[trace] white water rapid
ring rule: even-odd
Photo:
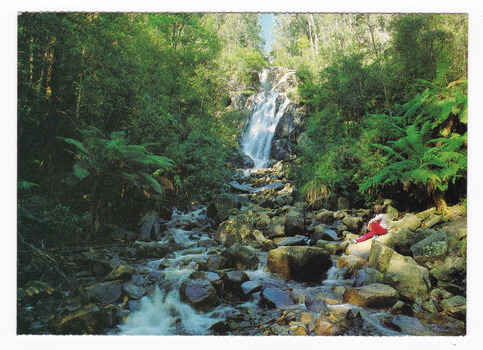
[[[269,161],[271,146],[276,127],[290,102],[285,93],[278,93],[274,91],[279,83],[283,81],[286,77],[282,77],[278,83],[271,87],[268,77],[268,70],[264,69],[259,75],[261,84],[264,90],[256,95],[253,102],[253,113],[249,122],[249,128],[243,138],[241,143],[243,151],[252,158],[255,164],[254,168],[258,169],[266,167]]]

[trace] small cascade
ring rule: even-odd
[[[168,291],[161,291],[157,286],[152,297],[143,297],[139,311],[130,314],[125,324],[119,326],[121,334],[130,335],[187,335],[196,334],[200,335],[208,333],[209,327],[221,319],[215,318],[211,318],[196,312],[193,308],[186,304],[181,302],[178,288],[174,288]]]
[[[242,148],[245,153],[251,157],[255,164],[255,169],[265,168],[269,162],[271,146],[276,127],[290,102],[286,95],[282,93],[278,93],[274,91],[278,83],[272,88],[270,88],[270,82],[268,78],[268,70],[266,68],[259,74],[261,85],[264,90],[255,96],[253,104],[253,113],[249,122],[249,128],[242,140]],[[281,81],[286,78],[282,77]]]

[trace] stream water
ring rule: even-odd
[[[260,293],[256,293],[245,303],[232,304],[224,303],[207,313],[198,312],[180,300],[180,286],[196,269],[197,263],[208,260],[209,250],[205,248],[195,248],[199,240],[210,239],[207,233],[201,235],[196,231],[183,230],[176,228],[170,228],[161,242],[166,244],[168,240],[175,238],[184,248],[168,256],[169,264],[160,274],[159,266],[162,262],[166,264],[166,259],[155,259],[144,263],[140,270],[147,274],[160,276],[158,282],[153,292],[141,299],[138,310],[130,313],[124,324],[118,326],[117,334],[136,335],[205,335],[210,334],[209,327],[219,321],[224,320],[237,310],[244,309],[258,313],[262,310],[259,305]],[[267,271],[267,262],[268,252],[259,251],[259,269],[246,272],[251,281],[260,282],[267,286],[274,286],[285,289],[290,289],[295,297],[302,300],[301,296],[308,294],[320,294],[328,296],[334,294],[333,287],[351,283],[342,279],[343,271],[334,266],[329,270],[327,278],[316,286],[310,286],[275,275]],[[183,220],[183,213],[175,212],[171,221],[170,226]],[[280,312],[276,310],[266,310],[277,317]],[[199,212],[200,217],[205,215]]]
[[[164,244],[174,241],[181,248],[162,259],[150,259],[139,261],[137,269],[143,275],[151,277],[151,283],[154,287],[151,293],[141,299],[138,307],[130,312],[124,323],[118,326],[111,334],[141,335],[209,335],[214,333],[209,328],[219,321],[223,321],[240,314],[253,315],[253,324],[280,317],[281,309],[268,309],[262,306],[260,292],[252,294],[249,301],[225,302],[208,312],[199,312],[180,300],[180,286],[196,270],[199,263],[205,262],[217,247],[205,247],[198,242],[211,240],[209,233],[200,233],[196,228],[192,231],[178,227],[191,220],[202,222],[208,219],[203,208],[187,214],[175,211],[164,236],[160,242]],[[325,279],[308,284],[296,281],[268,272],[267,267],[268,252],[258,251],[259,264],[257,269],[244,271],[252,282],[259,282],[265,287],[273,287],[285,290],[290,290],[298,304],[294,306],[301,312],[308,311],[315,313],[337,313],[350,309],[360,313],[358,323],[345,335],[366,335],[389,336],[414,335],[460,335],[459,330],[446,322],[440,325],[425,323],[425,319],[402,315],[398,315],[396,330],[391,320],[394,316],[387,310],[364,308],[342,303],[341,297],[344,289],[354,286],[355,277],[345,278],[345,270],[338,268],[336,262],[339,256],[333,256],[333,265],[329,270]],[[323,300],[322,311],[314,311],[309,300]],[[166,266],[162,270],[161,265]]]

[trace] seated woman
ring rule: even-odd
[[[357,239],[351,239],[351,243],[357,243],[365,241],[371,238],[376,235],[382,235],[386,234],[387,230],[387,224],[385,216],[382,213],[382,207],[379,205],[375,205],[374,210],[376,216],[369,221],[368,225],[369,231],[361,237]]]

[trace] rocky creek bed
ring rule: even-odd
[[[241,173],[234,180],[238,185],[227,185],[224,192],[208,206],[201,206],[184,213],[174,210],[170,221],[164,223],[156,216],[143,227],[140,234],[113,227],[110,246],[69,249],[19,264],[17,300],[19,334],[113,334],[200,335],[380,335],[390,336],[411,335],[453,336],[466,334],[466,215],[463,207],[451,207],[449,213],[438,213],[435,208],[418,213],[399,213],[389,200],[383,204],[390,228],[387,234],[359,244],[350,244],[348,240],[359,236],[373,213],[368,209],[349,209],[342,199],[336,211],[296,201],[295,190],[284,176],[284,161],[268,169]],[[52,259],[51,267],[47,269],[38,261]],[[28,257],[26,252],[19,251],[19,259]]]

